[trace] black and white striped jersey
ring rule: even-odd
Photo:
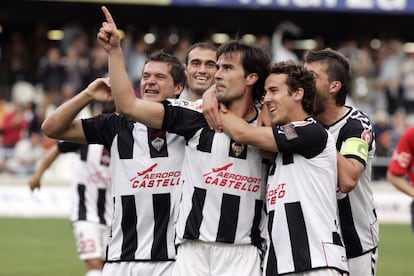
[[[253,244],[261,248],[266,234],[266,217],[264,211],[265,185],[266,174],[264,165],[257,149],[253,147],[237,143],[224,133],[217,133],[209,128],[200,109],[201,102],[189,102],[185,100],[164,101],[165,115],[163,129],[184,136],[186,140],[186,150],[182,172],[183,186],[182,198],[177,225],[177,245],[186,240],[196,240],[206,242],[219,242],[233,244]],[[255,119],[251,124],[257,123]]]
[[[341,226],[348,258],[356,257],[373,250],[378,246],[379,238],[379,225],[376,212],[373,194],[370,186],[372,169],[372,161],[374,157],[375,149],[375,144],[371,121],[367,115],[353,107],[349,107],[349,110],[345,116],[338,121],[327,128],[333,135],[336,140],[336,147],[346,158],[353,158],[359,161],[365,165],[365,169],[356,186],[352,191],[347,194],[338,193],[338,203]],[[364,141],[368,146],[366,150],[360,145]]]
[[[107,255],[107,262],[128,261],[159,261],[174,260],[176,253],[174,241],[175,235],[174,225],[177,214],[181,190],[180,178],[184,151],[184,139],[179,136],[155,129],[150,129],[140,123],[134,122],[123,116],[112,114],[105,114],[94,118],[82,120],[83,127],[88,143],[99,143],[110,149],[111,158],[112,193],[114,204],[114,213]]]
[[[76,144],[64,141],[59,141],[58,146],[59,152],[63,153],[74,152],[78,153],[78,158],[75,158],[73,165],[74,169],[72,176],[71,197],[72,205],[70,218],[72,222],[79,221],[85,221],[103,224],[109,226],[112,220],[113,206],[110,190],[111,181],[110,180],[110,171],[109,167],[110,161],[109,152],[101,145],[94,144],[88,145]]]
[[[313,118],[309,118],[305,121],[294,122],[284,126],[273,128],[274,137],[279,150],[275,162],[274,174],[270,178],[267,189],[267,208],[269,215],[268,222],[270,240],[265,262],[265,275],[279,275],[289,273],[297,273],[319,268],[332,268],[341,271],[347,271],[347,265],[346,254],[340,232],[337,210],[336,190],[337,186],[337,172],[336,151],[333,137],[318,123]]]

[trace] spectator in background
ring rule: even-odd
[[[390,156],[392,151],[390,153],[392,142],[390,133],[392,128],[391,121],[391,116],[386,112],[382,110],[378,110],[380,111],[375,112],[373,118],[373,132],[375,133],[376,143],[376,150],[375,155],[379,157],[383,157]]]
[[[398,111],[392,115],[390,115],[385,111],[379,110],[374,113],[373,118],[373,130],[375,134],[376,146],[376,150],[375,154],[376,158],[380,163],[384,164],[384,161],[380,162],[380,160],[387,160],[391,157],[401,133],[406,130],[405,121],[406,115],[402,111]],[[383,180],[386,178],[387,170],[387,166],[380,165],[378,166],[374,166],[373,169],[372,176],[374,180]]]
[[[254,43],[269,55],[270,58],[272,55],[272,48],[271,41],[269,36],[265,34],[260,34],[256,37],[256,41]]]
[[[338,51],[348,58],[351,68],[351,89],[349,97],[351,97],[353,104],[369,115],[372,111],[372,103],[374,95],[373,96],[372,85],[373,79],[375,75],[375,67],[369,51],[365,47],[359,48],[356,40],[350,39],[342,43]]]
[[[45,118],[48,109],[53,105],[57,104],[58,100],[61,95],[62,86],[64,81],[66,77],[64,66],[62,64],[62,55],[60,49],[55,46],[51,46],[47,51],[46,55],[40,58],[37,70],[38,70],[38,75],[39,81],[43,90],[43,100],[41,104],[39,114],[42,120]]]
[[[26,136],[26,132],[28,128],[29,123],[25,114],[25,106],[13,102],[8,105],[8,111],[6,112],[2,126],[3,141],[2,148],[4,159],[8,160],[7,159],[12,157],[14,148],[20,139]]]
[[[8,171],[14,174],[23,175],[29,175],[34,174],[37,168],[38,162],[43,159],[44,154],[43,141],[43,134],[39,131],[34,131],[29,133],[27,137],[19,140],[16,144],[10,159],[7,162],[6,166]]]
[[[5,169],[6,165],[6,159],[7,161],[5,149],[3,147],[3,128],[4,118],[6,114],[8,105],[7,101],[3,99],[0,99],[0,172],[1,172]]]
[[[272,63],[277,62],[290,60],[297,61],[299,59],[297,55],[294,51],[294,39],[298,37],[302,33],[301,29],[292,22],[287,21],[279,24],[276,28],[272,35],[272,41],[271,39],[273,57],[272,58]]]
[[[392,129],[391,130],[391,135],[392,143],[391,148],[389,152],[393,153],[397,146],[399,140],[408,127],[414,125],[412,120],[414,117],[413,113],[408,115],[406,113],[400,110],[398,111],[392,115],[391,122]]]
[[[108,69],[108,65],[107,54],[103,48],[97,43],[95,43],[92,48],[91,51],[89,66],[88,74],[87,79],[87,83],[91,82],[95,79],[100,77],[104,77],[107,75]]]
[[[385,58],[380,66],[379,71],[379,75],[377,80],[377,84],[382,94],[376,95],[377,97],[384,96],[386,104],[386,110],[391,116],[400,107],[401,101],[400,102],[401,94],[401,66],[402,62],[405,57],[405,54],[402,47],[402,42],[397,39],[391,39],[386,42],[385,48],[386,54]]]
[[[183,37],[181,37],[178,42],[173,48],[173,55],[179,59],[183,64],[188,50],[190,47],[192,43],[190,38],[185,36]]]
[[[62,58],[62,65],[64,66],[65,74],[65,83],[69,83],[73,88],[74,91],[80,91],[88,72],[89,68],[89,57],[83,56],[76,44],[70,45]]]
[[[8,50],[3,53],[4,61],[7,67],[4,73],[8,75],[7,78],[9,86],[13,84],[18,81],[29,81],[32,76],[31,67],[32,58],[31,53],[30,46],[27,42],[23,33],[18,31],[12,33],[9,41],[5,48]]]
[[[401,78],[402,106],[407,114],[414,114],[414,52],[409,52],[411,53],[407,53],[406,58],[402,61],[401,66]]]
[[[149,48],[145,41],[140,37],[134,38],[131,33],[127,33],[124,39],[122,44],[125,55],[125,61],[127,68],[127,72],[130,78],[136,94],[138,96],[140,96],[140,92],[139,89],[142,73],[147,56],[147,51],[148,53]],[[105,50],[101,47],[100,47],[105,53],[106,54]]]

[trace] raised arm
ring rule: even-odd
[[[247,144],[252,145],[264,150],[275,152],[279,151],[278,150],[273,133],[272,127],[256,127],[249,124],[244,120],[233,113],[229,111],[225,112],[227,113],[221,112],[220,114],[224,132],[231,137],[236,141],[243,144]]]
[[[88,85],[88,87],[69,100],[58,107],[42,124],[42,131],[49,137],[56,139],[67,140],[76,143],[86,143],[86,140],[81,123],[79,119],[75,119],[79,112],[90,103],[96,100],[96,101],[107,102],[112,101],[111,90],[109,84],[109,80],[104,78],[99,78]]]
[[[116,108],[119,113],[129,117],[148,126],[156,128],[161,128],[164,116],[164,108],[162,104],[154,102],[145,101],[136,97],[134,90],[126,70],[118,29],[108,9],[103,5],[102,10],[106,18],[106,22],[103,22],[98,34],[97,33],[98,42],[101,44],[108,54],[108,64],[110,81]]]

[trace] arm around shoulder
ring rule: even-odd
[[[226,134],[239,143],[252,145],[264,150],[275,152],[279,151],[274,137],[272,127],[257,127],[249,124],[243,119],[231,112],[227,112],[225,113],[221,112],[220,114],[223,126],[223,129]]]

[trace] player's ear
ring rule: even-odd
[[[301,100],[303,98],[304,94],[304,89],[300,87],[296,90],[295,90],[293,94],[296,99]]]
[[[339,91],[342,86],[342,83],[339,81],[332,81],[330,84],[329,88],[331,89],[329,90]]]
[[[257,73],[251,73],[247,75],[246,78],[247,83],[245,84],[249,85],[253,85],[258,79],[258,77]]]
[[[184,84],[180,83],[176,85],[174,89],[174,95],[178,97],[182,92],[184,88]]]

